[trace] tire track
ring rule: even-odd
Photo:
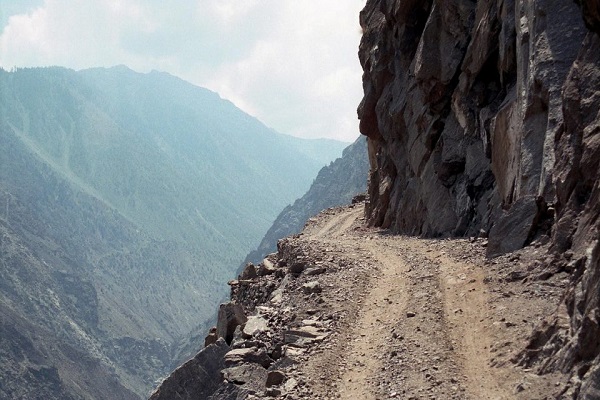
[[[426,398],[449,399],[514,399],[514,377],[508,371],[490,366],[490,349],[495,339],[494,333],[485,320],[491,313],[482,266],[456,261],[439,248],[439,241],[389,235],[384,232],[363,228],[357,221],[362,214],[362,208],[354,208],[331,214],[325,221],[310,225],[304,232],[306,238],[338,253],[368,261],[360,275],[366,282],[354,300],[331,306],[348,316],[336,339],[322,352],[309,359],[303,369],[308,377],[320,382],[314,386],[314,399],[362,399],[369,400],[391,398],[413,399]],[[352,280],[339,280],[339,290],[350,293],[354,290]],[[323,367],[333,370],[327,375],[331,382],[323,382]]]

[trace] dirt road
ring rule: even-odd
[[[520,368],[509,361],[512,354],[523,347],[533,319],[551,311],[547,303],[547,295],[529,298],[531,285],[508,288],[503,280],[490,278],[503,266],[484,259],[484,240],[431,240],[391,235],[386,232],[365,228],[362,223],[362,208],[356,208],[334,210],[309,222],[301,238],[314,250],[320,248],[326,260],[347,266],[320,278],[321,282],[327,289],[323,293],[324,304],[332,315],[341,316],[327,341],[309,352],[295,372],[295,377],[305,385],[302,398],[327,399],[510,399],[546,398],[555,386],[561,386],[560,377],[552,376],[539,377],[532,371]]]

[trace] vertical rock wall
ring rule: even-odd
[[[573,397],[585,399],[600,398],[600,245],[598,229],[600,225],[600,109],[600,1],[582,1],[586,25],[597,32],[586,36],[563,88],[563,101],[564,123],[555,140],[555,157],[554,174],[557,202],[557,219],[553,229],[553,239],[554,251],[565,256],[568,267],[574,270],[571,286],[567,293],[561,309],[568,314],[568,324],[563,326],[559,315],[538,333],[545,339],[536,344],[535,340],[525,354],[525,360],[534,359],[540,355],[550,355],[544,360],[543,371],[558,369],[573,372]]]
[[[362,133],[369,137],[372,170],[370,188],[371,201],[368,212],[371,223],[400,231],[431,236],[471,234],[490,229],[496,217],[519,201],[535,205],[537,196],[546,204],[554,204],[556,197],[552,174],[555,157],[554,144],[556,135],[563,127],[562,88],[587,33],[579,7],[573,2],[486,0],[390,1],[368,1],[360,17],[364,33],[359,53],[364,72],[363,81],[365,96],[359,108]],[[535,206],[527,208],[530,228],[540,209]],[[532,232],[525,232],[522,246]]]
[[[558,316],[539,330],[521,359],[523,363],[541,362],[541,372],[557,369],[575,371],[572,395],[584,398],[600,394],[600,327],[600,276],[598,230],[600,210],[600,35],[600,2],[596,0],[562,1],[538,0],[369,0],[359,18],[364,33],[358,54],[363,68],[364,97],[358,109],[361,132],[369,138],[370,176],[367,215],[370,224],[405,233],[429,236],[489,234],[489,252],[491,256],[515,250],[544,235],[551,238],[558,265],[572,272],[572,285],[561,310],[567,312],[569,324],[562,325]]]

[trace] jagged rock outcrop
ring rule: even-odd
[[[170,377],[164,381],[163,385],[150,397],[151,400],[166,399],[196,399],[207,398],[217,390],[221,381],[220,376],[220,372],[224,367],[224,357],[229,348],[224,339],[221,339],[216,342],[206,347],[193,358],[185,363],[172,373]]]
[[[487,0],[478,2],[465,1],[370,1],[361,14],[361,24],[365,32],[359,53],[364,72],[365,95],[359,109],[361,131],[369,137],[372,171],[369,192],[371,201],[367,211],[371,223],[400,231],[431,236],[473,234],[482,229],[489,231],[502,210],[509,210],[519,200],[533,205],[540,196],[546,204],[555,204],[555,189],[553,183],[554,141],[564,124],[561,90],[587,33],[577,5],[569,2],[561,3]],[[542,218],[540,207],[526,207],[526,217],[533,221]],[[532,238],[536,226],[531,226],[531,232],[517,248]],[[510,231],[495,232],[498,237],[510,235]]]
[[[591,33],[587,36],[564,86],[563,91],[565,120],[564,127],[556,139],[556,157],[555,172],[557,200],[557,221],[553,229],[554,250],[565,255],[564,263],[574,270],[571,287],[567,292],[561,311],[568,314],[570,322],[566,326],[560,315],[536,332],[538,341],[533,340],[525,356],[542,362],[542,371],[559,369],[564,371],[573,370],[573,388],[569,394],[573,397],[588,399],[600,396],[600,265],[600,245],[598,232],[600,211],[600,119],[600,96],[598,92],[600,85],[600,36]],[[582,2],[584,11],[591,11],[595,4],[595,13],[584,13],[586,24],[600,33],[599,2]]]
[[[358,55],[364,70],[363,81],[365,95],[358,109],[361,132],[368,137],[371,168],[367,214],[370,223],[400,232],[430,236],[490,234],[488,254],[492,256],[516,250],[535,239],[552,240],[555,259],[551,269],[572,271],[572,284],[560,312],[568,314],[570,322],[566,326],[558,316],[538,330],[520,362],[539,365],[541,373],[555,370],[574,371],[570,397],[595,398],[600,392],[600,329],[599,324],[600,272],[598,243],[600,132],[600,95],[600,4],[594,0],[552,2],[539,0],[427,0],[370,0],[359,19],[364,32]]]

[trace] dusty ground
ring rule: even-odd
[[[300,276],[287,284],[282,303],[292,315],[292,325],[318,321],[317,325],[327,336],[324,340],[302,349],[290,349],[287,355],[297,363],[282,368],[288,377],[280,397],[291,399],[549,399],[558,397],[566,378],[560,375],[540,375],[511,361],[526,345],[531,330],[545,316],[554,311],[567,278],[565,274],[535,276],[545,250],[536,243],[524,250],[492,260],[485,259],[485,239],[441,239],[431,240],[391,235],[384,231],[364,227],[361,207],[331,209],[310,220],[305,230],[295,241],[316,264],[326,268],[326,272],[317,276]],[[299,288],[303,284],[317,279],[323,288],[321,293],[304,294]]]

